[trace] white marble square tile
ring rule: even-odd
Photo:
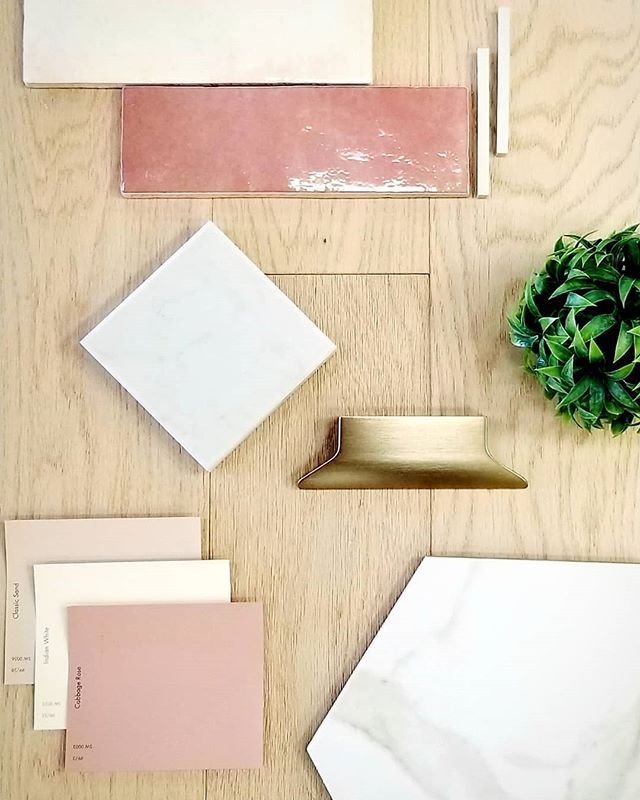
[[[335,352],[335,346],[212,222],[205,225],[82,340],[81,344],[205,469],[211,470]]]
[[[424,560],[311,741],[308,750],[333,800],[634,800],[640,797],[640,628],[640,565],[443,558],[429,557]]]

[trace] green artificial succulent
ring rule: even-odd
[[[542,270],[528,281],[515,314],[508,319],[512,344],[525,349],[524,368],[535,375],[549,398],[557,401],[556,410],[587,430],[609,426],[614,436],[640,424],[640,236],[635,225],[605,238],[589,239],[585,236],[568,235],[560,238]]]

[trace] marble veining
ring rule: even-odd
[[[424,560],[311,741],[308,750],[333,800],[629,800],[640,796],[640,624],[634,611],[640,599],[640,565],[428,557]]]
[[[82,344],[111,375],[207,470],[211,470],[253,431],[273,411],[335,352],[335,345],[210,221],[83,339]]]

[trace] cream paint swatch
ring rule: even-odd
[[[35,605],[33,582],[33,565],[42,563],[197,559],[201,558],[201,523],[198,517],[177,518],[143,518],[28,520],[8,521],[4,523],[5,535],[7,581],[5,623],[5,684],[32,684],[34,679]]]
[[[67,610],[69,606],[85,605],[141,603],[189,603],[230,601],[230,570],[228,561],[220,560],[203,561],[139,562],[88,564],[54,564],[34,566],[36,606],[36,633],[34,727],[41,730],[64,729],[66,725],[66,706],[68,667]]]
[[[224,0],[191,0],[187,2],[142,0],[24,0],[24,83],[36,86],[76,85],[81,86],[112,86],[128,84],[295,83],[369,83],[372,79],[372,0]]]
[[[208,222],[81,341],[82,346],[157,420],[202,467],[210,471],[334,353],[335,345],[279,290],[245,254],[212,223]]]
[[[68,611],[70,659],[66,751],[66,768],[71,771],[94,772],[206,769],[245,769],[263,766],[263,670],[264,658],[262,605],[255,603],[231,603],[227,604],[72,607]]]

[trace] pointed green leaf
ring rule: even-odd
[[[533,287],[537,294],[542,294],[546,295],[548,292],[548,285],[551,281],[550,276],[544,271],[542,271],[536,275],[533,283]]]
[[[572,346],[574,350],[579,357],[584,359],[588,358],[588,349],[579,329],[577,329],[572,343]]]
[[[539,320],[543,333],[554,323],[559,319],[556,317],[541,317]]]
[[[545,336],[544,340],[548,345],[551,341],[553,343],[564,344],[568,337],[549,333]]]
[[[604,361],[604,354],[596,342],[595,339],[591,339],[589,344],[588,357],[590,363],[599,363]]]
[[[585,297],[574,292],[569,292],[565,301],[565,305],[569,307],[578,309],[593,306],[595,306],[595,303]]]
[[[547,381],[547,386],[549,390],[553,393],[557,393],[562,394],[565,392],[565,387],[563,387],[559,380],[549,377]]]
[[[533,297],[533,293],[532,286],[531,282],[527,282],[525,286],[524,293],[525,302],[527,307],[532,314],[536,317],[540,317],[540,312],[537,306]]]
[[[583,426],[589,432],[595,425],[597,421],[597,417],[591,412],[584,408],[580,407],[577,411],[578,418],[574,417],[575,420],[579,425],[581,421]]]
[[[605,290],[599,289],[595,289],[589,291],[585,293],[584,297],[593,303],[597,303],[605,301],[610,301],[615,305],[617,302],[616,297],[610,292]]]
[[[604,407],[605,390],[602,384],[594,381],[590,387],[589,396],[589,411],[596,417],[595,423],[602,412]]]
[[[624,412],[624,408],[611,397],[605,396],[604,404],[606,412],[614,417]]]
[[[589,320],[580,330],[582,336],[585,342],[602,334],[611,328],[616,322],[616,318],[611,315],[598,315]]]
[[[580,247],[575,252],[576,245],[574,245],[574,254],[571,258],[568,265],[569,267],[569,272],[578,267],[578,265],[582,264],[585,253]]]
[[[510,334],[510,340],[513,345],[520,348],[531,348],[535,344],[537,340],[537,336],[529,337],[524,337],[517,333],[512,331]]]
[[[616,437],[620,435],[629,427],[629,423],[624,419],[616,419],[611,422],[611,427],[610,425],[612,436]]]
[[[612,397],[623,407],[634,413],[640,413],[640,406],[622,386],[621,384],[613,380],[609,380],[607,383],[607,388]]]
[[[566,395],[560,402],[557,407],[560,410],[575,402],[581,398],[590,388],[591,380],[589,377],[585,377],[578,382]]]
[[[590,247],[593,243],[587,237],[591,236],[596,231],[592,230],[585,234],[580,235],[576,234],[567,234],[562,238],[566,238],[574,240],[577,244],[581,243]]]
[[[626,275],[620,277],[618,286],[618,290],[619,294],[623,307],[625,306],[628,297],[630,293],[634,286],[634,279]]]
[[[640,247],[638,243],[638,239],[635,237],[627,241],[626,248],[626,253],[627,261],[637,268],[640,268]]]
[[[546,341],[550,351],[558,360],[564,363],[566,361],[570,358],[571,354],[570,350],[562,344],[552,340],[549,336]]]
[[[577,328],[576,317],[576,312],[573,307],[569,312],[565,321],[566,329],[570,336],[574,336],[576,332]]]
[[[575,357],[572,355],[569,359],[564,365],[561,372],[562,378],[569,383],[573,383],[574,379],[574,365]]]
[[[553,299],[574,290],[587,287],[591,283],[591,279],[574,278],[566,281],[562,284],[550,295],[550,299]]]
[[[508,323],[510,328],[510,341],[516,346],[526,348],[530,347],[537,341],[538,337],[536,334],[524,325],[516,318],[514,317],[508,319]]]
[[[567,280],[577,278],[585,282],[585,283],[590,280],[590,275],[582,269],[578,267],[573,267],[575,268],[571,268],[567,276]]]
[[[594,257],[596,265],[597,266],[599,267],[605,259],[606,259],[607,255],[606,253],[596,253]],[[598,249],[596,246],[596,250]]]
[[[562,374],[561,370],[559,366],[546,366],[536,370],[537,374],[541,374],[545,376],[553,377],[561,380]]]
[[[624,356],[633,345],[634,340],[632,335],[629,332],[629,328],[626,322],[622,321],[620,325],[614,356],[614,362],[617,361]]]
[[[555,283],[557,283],[559,279],[560,267],[559,260],[557,255],[551,255],[545,263],[545,270],[550,279]]]
[[[632,361],[632,363],[624,365],[624,366],[612,371],[606,373],[608,377],[615,381],[621,381],[626,379],[634,371],[635,365]]]

